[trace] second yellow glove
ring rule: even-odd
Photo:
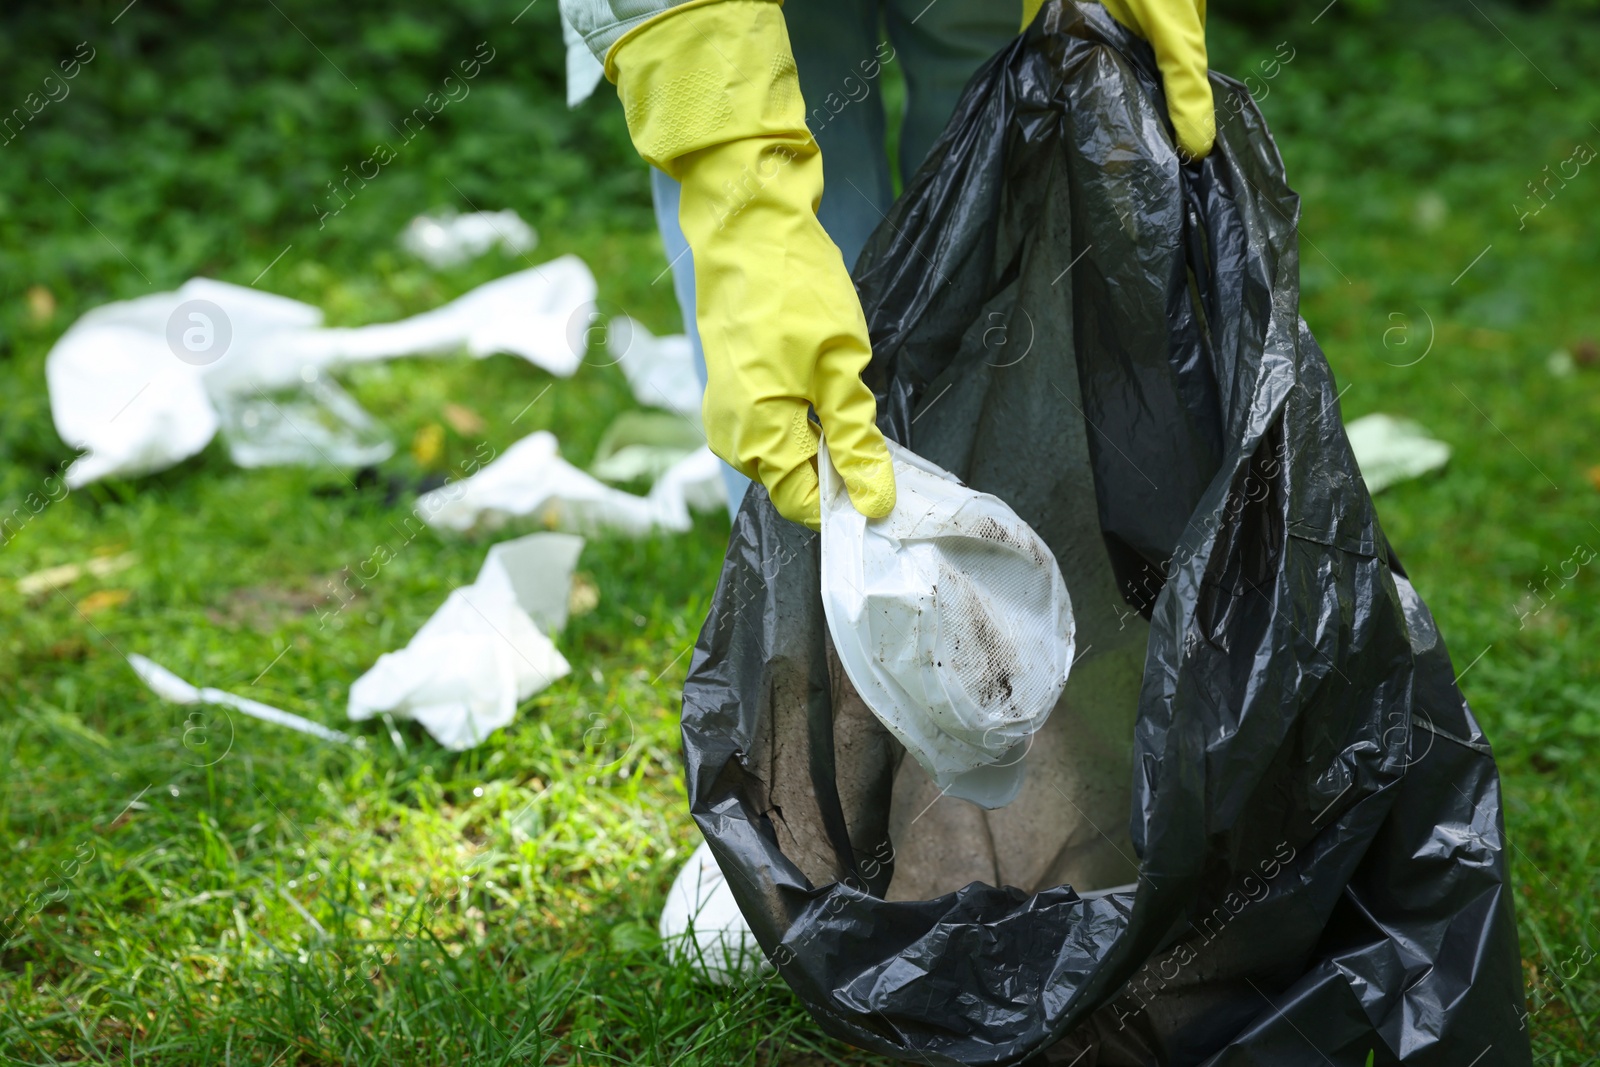
[[[1208,61],[1205,31],[1206,0],[1101,0],[1105,8],[1118,22],[1150,43],[1161,72],[1170,116],[1181,152],[1190,159],[1203,159],[1211,150],[1215,137],[1214,99],[1208,78]],[[1031,22],[1043,5],[1043,0],[1023,0],[1023,28]]]

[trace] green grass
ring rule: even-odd
[[[185,676],[339,726],[349,685],[381,652],[400,646],[482,559],[484,542],[399,533],[411,497],[353,487],[336,471],[236,470],[216,445],[163,474],[87,487],[51,504],[0,548],[0,910],[0,1056],[15,1062],[785,1064],[869,1061],[822,1036],[779,982],[710,990],[667,963],[652,932],[667,883],[696,840],[684,798],[677,729],[679,689],[721,558],[727,520],[708,515],[684,536],[590,541],[579,566],[601,598],[559,638],[574,673],[526,703],[514,725],[469,754],[446,754],[413,727],[362,726],[364,749],[331,746],[251,720],[160,704],[122,662],[139,651]],[[1448,471],[1379,498],[1386,529],[1439,621],[1503,768],[1534,1043],[1542,1065],[1590,1064],[1600,1052],[1596,826],[1600,824],[1600,598],[1593,564],[1554,580],[1578,545],[1600,549],[1600,365],[1552,374],[1552,351],[1584,356],[1598,336],[1600,171],[1586,165],[1522,231],[1511,205],[1579,143],[1600,144],[1594,23],[1485,7],[1505,37],[1479,15],[1361,20],[1310,11],[1263,29],[1213,26],[1214,66],[1244,75],[1287,41],[1293,53],[1262,100],[1304,202],[1303,309],[1340,378],[1346,416],[1383,410],[1416,418],[1456,449]],[[10,145],[0,175],[0,513],[21,506],[69,456],[50,424],[42,360],[64,328],[91,306],[175,286],[196,273],[247,284],[286,247],[261,287],[323,306],[337,325],[381,321],[423,310],[524,264],[498,254],[458,271],[432,272],[404,258],[393,239],[409,216],[440,204],[516,207],[542,232],[535,262],[572,250],[592,265],[606,301],[662,332],[675,327],[642,166],[630,160],[613,100],[563,109],[551,5],[479,3],[448,14],[429,5],[283,6],[305,37],[267,7],[142,2],[112,25],[121,2],[23,11],[0,46],[0,88],[17,100],[82,39],[99,50],[72,86]],[[540,427],[556,432],[570,461],[587,463],[610,416],[633,405],[617,370],[593,365],[556,382],[517,359],[402,361],[345,378],[402,445],[383,472],[408,486]],[[321,231],[309,206],[320,189],[484,39],[499,49],[472,91]],[[131,568],[30,600],[14,579],[62,563],[130,551]],[[331,587],[382,544],[396,557],[344,608]],[[441,415],[448,401],[479,411],[488,429],[460,436]],[[406,446],[443,430],[444,450],[424,465]]]

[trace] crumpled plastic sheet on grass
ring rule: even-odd
[[[1030,753],[1029,786],[998,813],[901,787],[919,768],[860,705],[830,652],[819,594],[817,536],[779,517],[758,485],[746,496],[684,689],[683,732],[690,807],[761,947],[821,1025],[839,1039],[930,1067],[1015,1064],[1033,1055],[1073,1067],[1257,1067],[1530,1064],[1526,1012],[1497,769],[1434,620],[1386,538],[1341,426],[1332,372],[1298,311],[1298,203],[1260,112],[1241,83],[1215,74],[1217,148],[1198,165],[1177,160],[1153,53],[1096,4],[1057,0],[970,81],[946,131],[862,255],[854,273],[872,339],[871,384],[885,433],[1010,506],[1050,544],[1074,600],[1082,655],[1045,730],[1073,723],[1060,749]],[[1082,877],[1057,874],[1095,826],[1124,854],[1137,887],[1116,891],[1111,864]],[[1073,687],[1096,677],[1115,679],[1074,719]],[[1095,755],[1052,789],[1029,789],[1083,751]]]
[[[196,687],[171,671],[140,654],[132,653],[127,656],[128,663],[145,684],[163,700],[182,705],[202,704],[232,708],[258,720],[286,727],[324,740],[342,743],[353,743],[359,748],[365,740],[322,725],[290,712],[247,698],[211,687]]]
[[[1445,466],[1452,452],[1447,444],[1431,437],[1421,425],[1415,422],[1381,413],[1374,413],[1353,420],[1345,425],[1351,448],[1369,492],[1376,494],[1397,483],[1415,478]]]
[[[465,349],[477,358],[500,352],[518,355],[557,376],[572,375],[582,360],[574,345],[572,324],[591,318],[597,289],[592,275],[578,257],[566,256],[488,283],[435,310],[393,323],[353,328],[323,328],[320,308],[269,293],[203,278],[192,279],[177,290],[109,304],[87,312],[60,338],[47,357],[46,376],[56,430],[67,445],[87,451],[67,471],[66,482],[75,488],[107,476],[134,476],[164,469],[204,449],[229,415],[235,452],[247,463],[273,452],[286,459],[298,426],[320,425],[328,431],[319,444],[306,440],[296,462],[361,464],[386,446],[372,440],[371,426],[348,415],[355,403],[324,378],[328,369],[348,363]],[[190,330],[200,351],[186,350],[182,337]]]
[[[589,470],[598,478],[608,482],[627,483],[643,479],[654,481],[664,475],[675,465],[704,446],[704,434],[697,426],[682,416],[658,411],[624,411],[618,415],[603,433]]]
[[[339,387],[332,377],[309,366],[303,369],[304,384],[296,389],[234,393],[219,391],[210,396],[218,414],[219,428],[234,464],[244,468],[325,463],[336,466],[357,467],[375,465],[392,455],[395,447],[386,429]]]
[[[348,714],[356,722],[384,713],[419,722],[443,747],[458,751],[473,747],[514,719],[518,704],[570,672],[569,664],[547,636],[565,625],[573,570],[583,546],[583,538],[561,533],[537,533],[492,546],[474,583],[455,589],[403,649],[385,654],[350,688]]]
[[[676,412],[699,425],[701,421],[703,390],[695,365],[692,348],[687,336],[680,334],[657,337],[640,323],[626,316],[617,316],[607,324],[606,343],[609,354],[622,370],[639,404]]]
[[[498,244],[507,253],[520,255],[531,250],[537,243],[537,233],[515,210],[507,209],[497,212],[480,211],[462,214],[420,215],[413,218],[402,233],[399,241],[406,250],[436,268],[450,267],[480,256]]]
[[[673,464],[655,483],[647,496],[638,496],[607,485],[559,457],[555,435],[542,430],[526,436],[472,476],[423,495],[415,509],[434,527],[458,532],[491,531],[516,518],[530,518],[547,527],[585,534],[613,531],[640,537],[654,530],[684,531],[692,524],[690,512],[726,506],[718,459],[704,446]]]

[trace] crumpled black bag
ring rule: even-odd
[[[1329,367],[1298,312],[1297,203],[1263,119],[1239,83],[1216,74],[1217,149],[1198,166],[1176,158],[1152,52],[1095,6],[1058,0],[974,78],[940,142],[855,269],[876,355],[868,374],[886,433],[1013,506],[1063,557],[1081,549],[1070,530],[1095,518],[1121,597],[1150,622],[1133,747],[1131,835],[1141,869],[1136,889],[1084,896],[1065,884],[1030,892],[976,882],[934,900],[886,901],[896,853],[887,828],[898,745],[844,726],[819,597],[817,536],[778,517],[759,487],[747,495],[684,691],[683,727],[692,810],[765,952],[828,1033],[860,1046],[927,1064],[1012,1064],[1035,1054],[1057,1064],[1353,1065],[1530,1063],[1496,767],[1434,623],[1385,538],[1344,434]],[[1085,455],[1095,499],[1062,490]]]

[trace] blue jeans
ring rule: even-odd
[[[980,65],[1018,34],[1021,4],[987,0],[789,0],[785,12],[810,129],[823,153],[825,191],[818,212],[819,221],[840,249],[846,263],[853,265],[893,198],[880,68],[890,62],[899,64],[906,84],[906,105],[895,166],[904,181],[912,176],[945,126],[967,81]],[[672,271],[674,287],[702,386],[707,378],[695,317],[694,263],[678,220],[680,196],[677,182],[652,168],[652,189],[657,223]],[[730,516],[736,513],[750,480],[724,464]],[[882,43],[880,19],[889,39]]]

